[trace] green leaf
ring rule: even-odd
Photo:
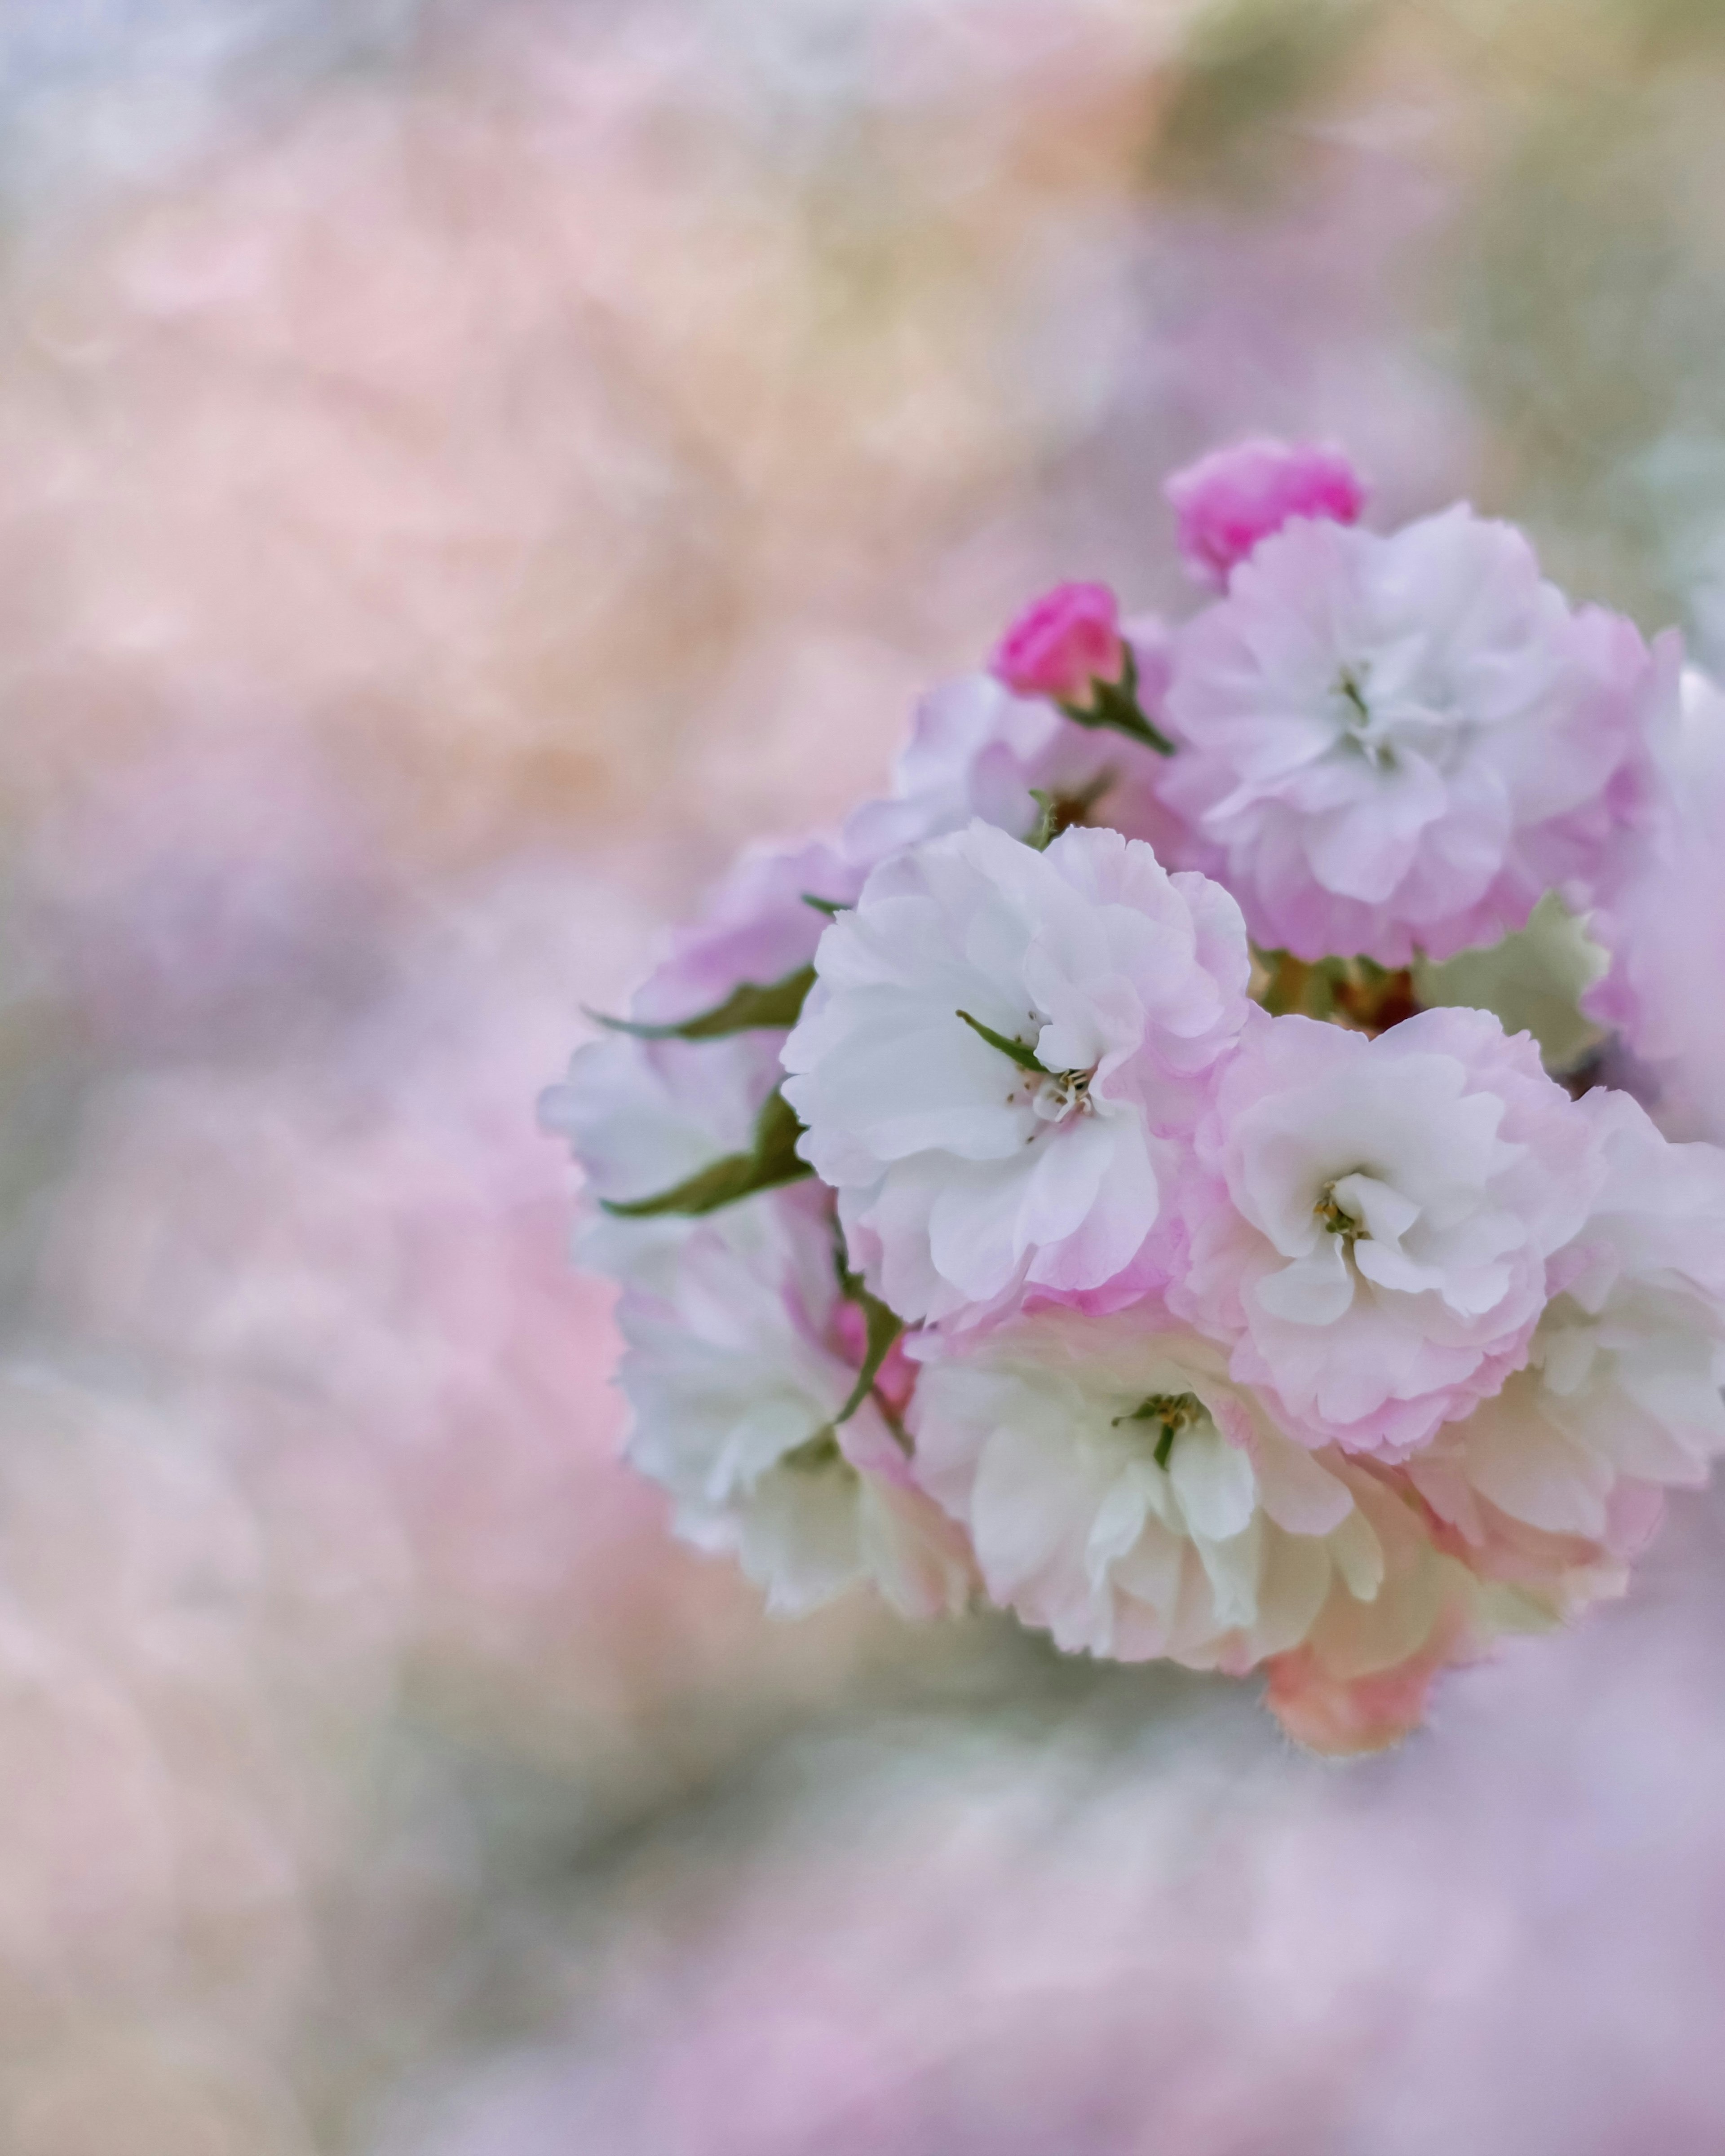
[[[1033,850],[1045,852],[1060,830],[1060,804],[1051,793],[1040,788],[1030,788],[1030,797],[1038,805],[1040,813],[1036,824],[1024,842]]]
[[[726,1037],[747,1030],[794,1025],[815,976],[814,966],[807,965],[770,985],[742,983],[721,1004],[688,1019],[668,1024],[644,1023],[619,1019],[588,1010],[586,1014],[606,1028],[644,1040],[706,1040]]]
[[[903,1322],[886,1304],[869,1292],[855,1277],[846,1275],[844,1291],[862,1311],[865,1323],[865,1356],[852,1392],[834,1420],[834,1429],[849,1420],[870,1394],[888,1353],[903,1330]]]
[[[961,1009],[955,1014],[989,1045],[1008,1056],[1020,1067],[1027,1070],[1047,1075],[1046,1069],[1034,1051],[1018,1040],[1004,1035],[984,1024],[967,1012]]]
[[[830,919],[835,919],[839,914],[852,909],[847,903],[830,901],[812,894],[805,893],[802,895],[802,902]]]
[[[701,1217],[748,1196],[809,1177],[814,1171],[796,1154],[795,1147],[803,1127],[779,1091],[773,1091],[759,1111],[751,1151],[723,1157],[668,1190],[634,1201],[600,1200],[602,1209],[616,1218],[637,1219],[670,1216]]]

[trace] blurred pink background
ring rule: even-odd
[[[919,684],[974,661],[1026,592],[1062,575],[1106,577],[1133,607],[1184,603],[1158,485],[1168,465],[1246,429],[1345,437],[1390,518],[1462,495],[1527,521],[1558,576],[1718,657],[1725,614],[1725,186],[1717,130],[1725,24],[1702,0],[95,0],[65,9],[0,0],[0,665],[6,706],[0,1039],[0,2147],[19,2156],[1195,2156],[1712,2152],[1725,2145],[1725,1513],[1686,1501],[1629,1604],[1450,1685],[1431,1731],[1391,1758],[1336,1770],[1294,1755],[1230,1686],[1074,1662],[984,1620],[919,1631],[859,1601],[797,1626],[767,1622],[746,1584],[669,1541],[661,1499],[621,1470],[608,1291],[567,1268],[573,1175],[533,1123],[534,1097],[738,843],[829,820],[881,781]]]

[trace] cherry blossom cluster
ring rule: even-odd
[[[1180,550],[1206,598],[1183,622],[1125,618],[1107,586],[1066,584],[1024,610],[983,670],[939,687],[922,704],[890,798],[860,807],[837,834],[747,857],[543,1106],[572,1141],[593,1201],[578,1255],[619,1281],[633,1465],[670,1491],[679,1534],[737,1559],[776,1611],[801,1612],[862,1581],[919,1617],[993,1604],[1071,1651],[1262,1677],[1267,1705],[1301,1743],[1338,1753],[1383,1746],[1420,1722],[1435,1674],[1621,1591],[1669,1486],[1699,1483],[1725,1438],[1725,1153],[1662,1128],[1656,1084],[1603,1085],[1607,1070],[1645,1075],[1660,1051],[1663,946],[1682,932],[1663,889],[1696,731],[1725,727],[1725,700],[1622,618],[1564,598],[1518,531],[1459,505],[1386,533],[1363,524],[1367,488],[1339,451],[1256,440],[1210,455],[1168,482]],[[1520,951],[1542,901],[1593,932],[1590,1051],[1553,1070],[1532,1036],[1434,986],[1456,954]]]

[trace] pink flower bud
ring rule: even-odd
[[[1118,603],[1109,587],[1098,583],[1072,583],[1060,585],[1024,608],[1010,626],[993,657],[992,671],[1015,695],[1081,703],[1088,700],[1092,680],[1118,681],[1123,674],[1126,654],[1118,624]]]
[[[1337,449],[1312,444],[1288,444],[1261,436],[1213,452],[1169,477],[1163,491],[1178,517],[1178,546],[1188,567],[1200,581],[1224,590],[1233,567],[1292,518],[1327,519],[1347,525],[1357,522],[1366,501],[1366,485],[1345,454]]]

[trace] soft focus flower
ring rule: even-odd
[[[1587,922],[1589,935],[1610,952],[1610,971],[1583,999],[1583,1009],[1601,1023],[1616,1028],[1662,1127],[1672,1137],[1725,1140],[1725,1000],[1697,984],[1725,978],[1725,852],[1718,840],[1725,819],[1725,691],[1697,669],[1677,672],[1675,637],[1666,652],[1663,697],[1653,702],[1645,729],[1648,754],[1630,829],[1598,893],[1600,902]]]
[[[1610,783],[1630,755],[1651,660],[1631,624],[1594,608],[1573,614],[1518,531],[1458,506],[1385,537],[1329,522],[1296,521],[1264,543],[1233,578],[1227,597],[1198,616],[1177,639],[1166,715],[1183,744],[1163,784],[1168,803],[1219,848],[1255,941],[1307,959],[1360,953],[1390,967],[1407,964],[1417,950],[1438,959],[1522,927],[1547,888],[1596,872],[1616,819]]]
[[[1069,583],[1060,585],[1027,607],[1010,625],[993,656],[991,670],[1014,695],[1082,705],[1089,700],[1094,681],[1113,683],[1121,678],[1127,649],[1120,631],[1118,602],[1110,587],[1096,583]]]
[[[984,1306],[1022,1284],[1067,1293],[1102,1288],[1143,1251],[1162,1210],[1162,1182],[1202,1107],[1207,1075],[1245,1022],[1249,961],[1238,910],[1224,891],[1196,874],[1167,875],[1148,846],[1108,830],[1069,829],[1042,855],[979,823],[888,860],[821,940],[816,987],[784,1050],[786,1096],[809,1127],[799,1149],[835,1188],[852,1253],[893,1308],[906,1317],[941,1317]]]
[[[1725,1154],[1706,1144],[1671,1145],[1636,1103],[1621,1093],[1594,1091],[1579,1105],[1599,1137],[1605,1177],[1578,1235],[1553,1261],[1555,1294],[1532,1338],[1527,1366],[1463,1422],[1450,1425],[1409,1465],[1409,1478],[1468,1548],[1471,1562],[1530,1585],[1545,1584],[1554,1603],[1566,1610],[1600,1593],[1622,1591],[1627,1565],[1658,1520],[1663,1486],[1699,1486],[1725,1441]]]
[[[1181,1313],[1234,1343],[1233,1374],[1266,1390],[1307,1441],[1401,1457],[1497,1387],[1522,1362],[1547,1298],[1547,1260],[1579,1231],[1600,1174],[1590,1121],[1543,1070],[1529,1036],[1507,1037],[1487,1013],[1451,1009],[1420,1014],[1376,1038],[1294,1017],[1266,1019],[1250,1029],[1222,1078],[1214,1109],[1197,1135],[1207,1178],[1188,1195],[1193,1250],[1189,1276],[1169,1291]]]
[[[1310,444],[1290,444],[1266,437],[1255,437],[1210,453],[1168,478],[1163,493],[1177,514],[1178,548],[1189,569],[1201,581],[1225,591],[1233,569],[1292,518],[1327,519],[1348,526],[1357,521],[1367,500],[1365,485],[1344,453],[1332,447]]]
[[[927,1615],[962,1607],[969,1583],[963,1546],[912,1484],[906,1456],[875,1394],[866,1394],[843,1426],[834,1426],[858,1380],[855,1327],[845,1326],[834,1224],[819,1194],[797,1190],[749,1200],[764,1229],[748,1255],[708,1227],[696,1228],[679,1249],[666,1293],[629,1292],[618,1314],[629,1348],[619,1376],[635,1418],[627,1450],[634,1466],[673,1493],[676,1532],[701,1548],[735,1553],[747,1575],[767,1589],[770,1609],[800,1613],[869,1577],[906,1614]]]
[[[1356,1599],[1370,1602],[1382,1577],[1382,1555],[1342,1475],[1283,1435],[1250,1392],[1230,1380],[1224,1351],[1182,1328],[1150,1329],[1137,1314],[1101,1318],[1054,1309],[983,1333],[918,1342],[926,1358],[911,1411],[918,1478],[967,1528],[991,1598],[1051,1633],[1060,1646],[1134,1661],[1159,1656],[1237,1675],[1304,1638],[1337,1577]]]
[[[1312,1751],[1340,1757],[1379,1750],[1404,1738],[1425,1719],[1434,1681],[1444,1670],[1480,1659],[1501,1633],[1539,1630],[1551,1621],[1548,1611],[1509,1585],[1486,1581],[1437,1542],[1409,1493],[1378,1480],[1368,1470],[1349,1477],[1356,1507],[1374,1537],[1382,1575],[1369,1602],[1348,1591],[1346,1579],[1336,1578],[1304,1641],[1270,1661],[1264,1702],[1291,1735]]]
[[[819,837],[794,847],[751,848],[710,895],[694,924],[673,932],[668,951],[631,1000],[631,1018],[650,1024],[685,1022],[718,1006],[742,983],[769,988],[810,963],[828,916],[812,900],[838,906],[852,903],[875,857],[848,850],[842,839]]]
[[[990,673],[957,677],[935,689],[919,704],[911,735],[896,765],[896,800],[860,809],[846,828],[853,853],[883,855],[890,844],[963,827],[976,817],[1023,839],[1036,830],[1042,813],[1036,793],[1049,796],[1060,824],[1102,823],[1165,850],[1190,854],[1194,843],[1160,799],[1158,786],[1166,759],[1119,732],[1080,726],[1045,697],[1015,694]],[[1128,625],[1137,671],[1138,700],[1153,721],[1158,718],[1168,676],[1169,639],[1162,623],[1146,616]],[[919,830],[906,819],[912,810],[922,819]]]

